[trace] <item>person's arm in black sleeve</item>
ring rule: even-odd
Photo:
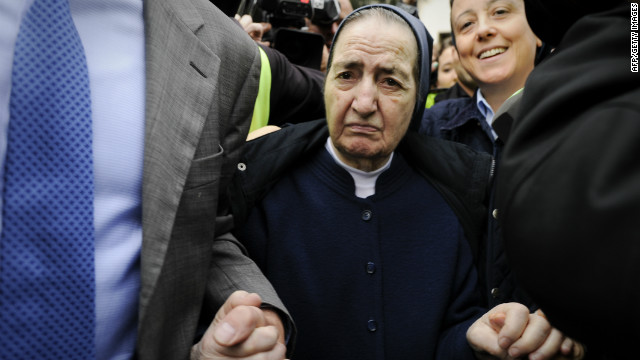
[[[298,123],[318,119],[325,117],[325,113],[322,89],[324,80],[324,73],[318,70],[293,64],[281,52],[266,46],[260,45],[268,57],[271,70],[271,84],[269,125],[280,126],[287,123]]]

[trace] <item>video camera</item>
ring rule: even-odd
[[[255,21],[267,22],[272,25],[271,34],[267,34],[264,39],[271,42],[273,47],[281,52],[294,64],[319,69],[321,64],[323,48],[325,40],[322,35],[306,31],[306,18],[317,24],[330,24],[339,18],[340,8],[338,0],[243,0],[239,8],[239,15],[250,14]]]
[[[308,18],[315,23],[327,24],[331,23],[337,19],[340,13],[340,6],[338,0],[246,0],[246,6],[263,9],[267,13],[268,21],[273,25],[274,21],[283,23],[294,27],[297,20]],[[252,9],[246,8],[250,11]]]

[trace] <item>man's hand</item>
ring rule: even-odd
[[[260,359],[279,360],[284,359],[286,350],[284,343],[284,335],[283,326],[278,316],[273,312],[260,309],[261,299],[257,294],[252,294],[242,291],[235,291],[227,300],[219,310],[200,342],[193,347],[191,353],[191,360],[207,360],[231,358],[250,358],[256,355],[261,355]]]
[[[540,311],[530,314],[528,309],[523,305],[516,303],[499,304],[484,315],[473,324],[467,332],[467,339],[479,359],[508,359],[527,358],[531,360],[564,359],[581,360],[584,356],[584,350],[580,344],[565,336],[559,331],[551,326],[544,315]]]

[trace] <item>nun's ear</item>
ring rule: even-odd
[[[541,41],[538,39],[536,43],[537,45],[536,53],[535,57],[534,64],[537,65],[542,61],[551,53],[553,49],[548,43]]]

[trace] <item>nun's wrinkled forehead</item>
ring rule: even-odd
[[[419,48],[419,45],[411,27],[402,17],[390,10],[380,7],[373,7],[366,10],[352,13],[345,19],[340,28],[336,33],[334,40],[334,45],[338,38],[338,33],[341,33],[355,24],[371,18],[375,18],[380,20],[384,23],[391,24],[396,24],[404,28],[413,35],[413,37],[416,42],[416,48]],[[417,56],[416,61],[413,66],[413,75],[417,83],[419,76],[419,61]],[[327,65],[327,72],[331,65],[333,59],[333,50]]]
[[[350,27],[355,24],[367,19],[373,18],[377,18],[386,23],[397,24],[404,27],[413,34],[411,26],[400,16],[391,10],[384,7],[377,7],[372,7],[362,8],[356,10],[347,16],[340,25],[334,37],[327,66],[331,67],[335,45],[340,35],[345,29]]]

